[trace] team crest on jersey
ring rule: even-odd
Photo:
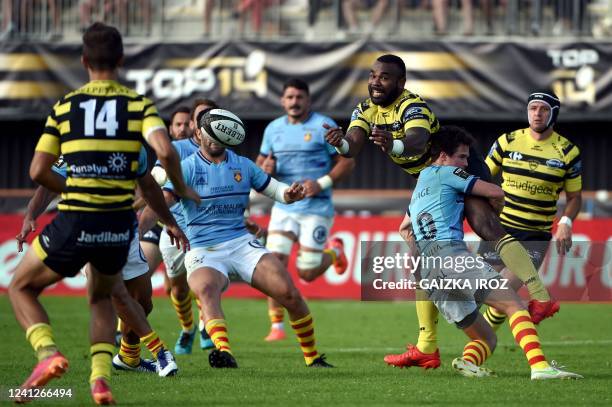
[[[397,131],[401,130],[402,126],[401,122],[397,121],[396,120],[393,124],[392,122],[391,129],[393,131]]]
[[[237,182],[241,182],[242,178],[242,175],[240,170],[234,170],[234,180]]]
[[[311,141],[312,137],[312,134],[310,132],[306,132],[308,133],[305,133],[304,137],[304,141],[308,142]]]
[[[529,168],[531,172],[534,172],[537,168],[539,164],[536,160],[529,160],[528,165],[529,163]]]

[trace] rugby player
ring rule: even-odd
[[[325,142],[323,123],[336,128],[336,123],[330,118],[312,111],[308,84],[301,79],[293,78],[284,83],[281,104],[286,114],[272,121],[265,129],[259,155],[256,160],[256,164],[269,174],[274,175],[278,180],[287,184],[299,182],[304,186],[306,198],[297,203],[287,204],[278,201],[273,206],[269,223],[266,247],[287,267],[293,244],[297,242],[299,247],[296,263],[298,275],[304,280],[309,282],[322,275],[332,264],[337,274],[343,274],[348,266],[341,238],[330,239],[328,248],[324,249],[333,222],[334,210],[332,199],[332,186],[350,174],[354,167],[354,159],[340,156],[333,147]],[[283,324],[284,310],[280,304],[268,298],[268,313],[271,323],[271,329],[265,340],[270,341],[282,340],[286,337]]]

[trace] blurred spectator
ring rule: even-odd
[[[262,27],[264,13],[267,8],[274,5],[278,6],[281,0],[240,0],[233,14],[239,18],[240,35],[244,34],[244,29],[247,17],[250,13],[253,32],[259,35]]]
[[[51,30],[47,30],[52,36],[56,37],[61,35],[61,9],[56,0],[21,0],[18,2],[20,5],[20,31],[26,33],[36,32],[37,31],[35,27],[36,23],[35,19],[37,19],[42,31],[42,27],[48,27],[47,22],[42,20],[44,16],[51,16],[52,25]],[[46,13],[41,12],[44,4],[47,8]]]
[[[210,36],[212,20],[212,14],[216,1],[214,0],[204,0],[203,4],[204,4],[203,16],[204,30],[204,36],[208,37],[209,36]]]
[[[80,0],[79,10],[81,29],[82,32],[93,22],[92,15],[97,13],[101,15],[100,20],[110,24],[116,25],[121,32],[125,33],[128,25],[127,22],[127,0]]]
[[[374,31],[383,17],[387,8],[389,1],[387,0],[366,0],[365,3],[366,7],[372,8],[372,12],[370,20],[366,25],[362,32],[368,35],[374,32]],[[357,15],[361,0],[342,0],[342,12],[348,26],[349,34],[355,34],[359,33],[359,25]]]
[[[443,35],[447,34],[447,23],[449,8],[449,0],[432,0],[432,5],[434,25],[434,31],[436,35]],[[463,19],[463,35],[472,35],[474,32],[474,21],[472,0],[461,0]]]
[[[556,10],[557,21],[553,27],[553,35],[560,35],[568,32],[581,33],[583,28],[583,21],[588,0],[559,0],[555,2],[556,4]]]
[[[2,0],[2,29],[0,33],[0,40],[4,40],[9,37],[14,33],[15,29],[13,9],[13,0]]]
[[[322,4],[322,0],[308,0],[308,26],[305,33],[305,38],[308,42],[314,38],[314,27],[316,24],[318,17]]]

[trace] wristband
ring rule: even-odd
[[[342,141],[341,146],[337,147],[335,147],[336,151],[340,154],[347,154],[349,151],[350,146],[346,140],[347,139],[342,139]]]
[[[568,226],[571,230],[573,224],[572,219],[567,216],[562,216],[558,223],[559,224],[564,224]]]
[[[403,141],[399,139],[395,139],[394,141],[393,139],[393,147],[391,151],[392,154],[396,155],[400,155],[403,153],[404,149],[404,145]]]
[[[316,180],[316,181],[319,185],[321,188],[321,190],[325,190],[332,187],[333,185],[333,179],[328,175],[324,175]]]

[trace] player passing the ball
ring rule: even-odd
[[[237,364],[230,345],[226,321],[221,305],[221,295],[228,286],[230,275],[237,276],[287,309],[307,366],[318,367],[331,367],[316,349],[313,319],[308,307],[282,263],[258,242],[245,226],[244,213],[249,201],[249,193],[251,188],[275,200],[289,204],[303,199],[305,195],[304,187],[296,182],[290,185],[279,182],[263,171],[250,160],[226,149],[226,145],[236,145],[243,141],[245,135],[241,120],[230,112],[219,109],[202,111],[197,119],[198,127],[195,133],[200,145],[199,151],[181,162],[185,183],[193,187],[202,198],[201,204],[181,200],[187,231],[191,247],[185,258],[188,282],[191,289],[201,301],[205,322],[205,327],[216,347],[209,355],[210,366],[217,368],[236,368]],[[174,204],[176,200],[173,183],[167,183],[164,188],[167,203]]]

